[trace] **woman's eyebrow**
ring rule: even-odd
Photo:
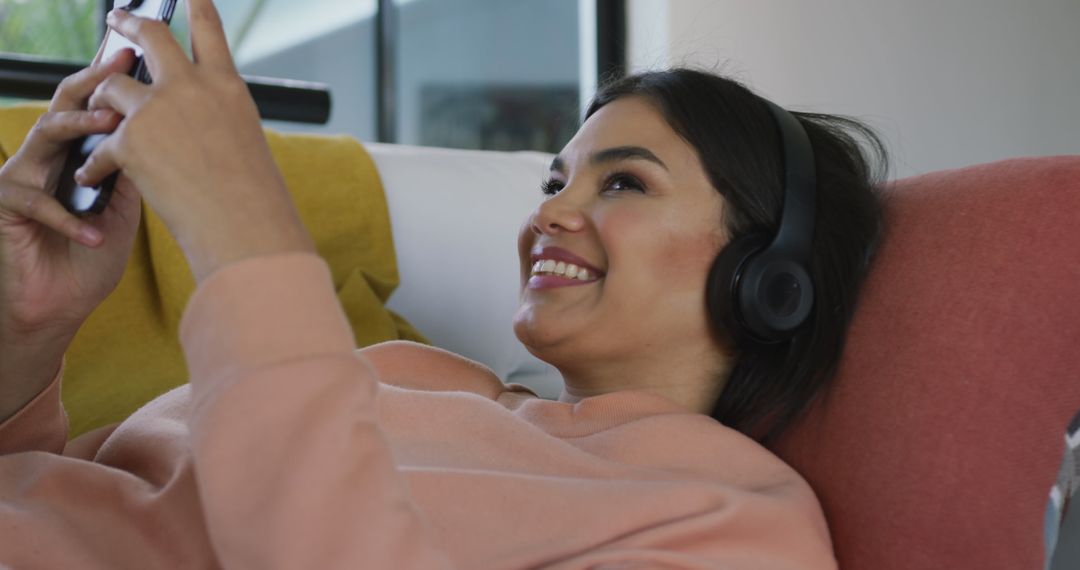
[[[669,170],[665,164],[653,153],[646,148],[634,146],[621,146],[602,150],[592,153],[589,159],[590,164],[596,165],[624,160],[631,160],[633,159],[650,161],[660,166],[666,170]],[[561,157],[556,156],[552,162],[549,170],[565,173],[565,163]]]

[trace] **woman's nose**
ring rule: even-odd
[[[532,223],[532,230],[537,234],[555,235],[561,232],[578,232],[585,228],[585,216],[582,205],[576,203],[567,196],[564,189],[558,194],[544,201],[533,214]]]

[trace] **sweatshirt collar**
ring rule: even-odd
[[[557,437],[580,437],[613,428],[642,419],[663,414],[694,414],[663,396],[645,390],[623,390],[586,398],[576,403],[561,402],[537,398],[521,392],[505,392],[497,399],[501,404],[522,419]]]

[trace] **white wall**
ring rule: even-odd
[[[792,108],[855,115],[874,125],[887,139],[893,151],[894,173],[900,176],[1024,155],[1080,154],[1080,0],[684,0],[629,0],[629,54],[632,69],[682,65],[707,66],[731,74],[766,96]]]

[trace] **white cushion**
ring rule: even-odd
[[[512,333],[512,318],[518,306],[520,284],[517,239],[518,230],[543,197],[539,187],[546,176],[553,155],[531,152],[470,151],[396,145],[365,143],[377,166],[386,192],[401,283],[387,304],[425,334],[434,344],[487,365],[504,381],[525,384],[544,397],[555,398],[563,386],[558,370],[532,356]]]

